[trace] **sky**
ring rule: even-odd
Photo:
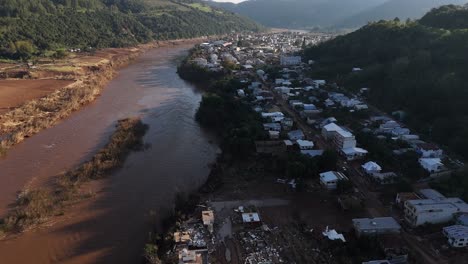
[[[226,2],[239,3],[247,0],[214,0],[212,1],[221,2]]]

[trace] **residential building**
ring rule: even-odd
[[[323,186],[330,190],[336,189],[337,187],[338,182],[341,180],[348,180],[348,179],[343,173],[334,171],[329,171],[320,174],[320,181]]]
[[[330,123],[325,125],[322,127],[322,136],[326,139],[332,139],[334,135],[334,131],[335,132],[339,130],[343,130],[341,127],[334,123]]]
[[[304,139],[305,137],[304,132],[303,134],[302,130],[296,130],[288,132],[288,134],[287,134],[289,139],[293,141],[300,140]]]
[[[419,160],[419,164],[427,171],[430,173],[436,173],[442,171],[444,168],[444,166],[440,158],[420,158]]]
[[[371,174],[377,172],[381,172],[382,168],[376,162],[370,161],[361,166],[363,169],[367,174]]]
[[[458,225],[454,225],[452,226],[444,227],[443,230],[443,234],[447,237],[449,245],[453,247],[459,248],[462,247],[467,247],[468,245],[468,227],[466,226]]]
[[[343,130],[338,130],[333,133],[334,134],[333,141],[337,149],[344,149],[355,148],[357,143],[355,138],[353,134],[347,131]]]
[[[368,153],[368,151],[364,149],[355,147],[354,148],[350,148],[342,149],[341,152],[346,158],[349,162],[350,161],[358,159],[365,157]]]
[[[296,143],[299,147],[300,150],[308,150],[313,149],[314,145],[315,144],[311,141],[305,140],[297,140]]]
[[[400,233],[401,227],[395,219],[391,217],[379,217],[377,218],[365,218],[353,219],[353,225],[357,235],[359,236],[374,235],[389,234]]]
[[[323,155],[324,151],[325,150],[301,150],[301,154],[311,156],[309,157],[314,157]]]
[[[443,155],[443,150],[438,147],[437,145],[429,143],[421,143],[416,145],[416,152],[418,152],[421,156],[423,158],[441,158]]]

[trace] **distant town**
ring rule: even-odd
[[[468,204],[459,197],[446,197],[432,183],[451,175],[463,166],[463,162],[450,157],[450,151],[443,151],[436,143],[425,141],[402,122],[405,112],[384,113],[366,101],[366,95],[373,87],[359,87],[359,93],[353,94],[328,80],[316,79],[310,73],[317,61],[302,57],[301,48],[333,38],[333,35],[290,32],[279,33],[234,35],[205,42],[194,48],[185,63],[187,67],[193,67],[211,76],[204,83],[224,78],[235,80],[238,86],[228,94],[229,98],[240,105],[247,105],[258,117],[264,136],[255,139],[255,149],[252,156],[233,165],[217,165],[217,181],[223,182],[208,190],[202,188],[201,199],[188,216],[180,218],[180,223],[169,232],[173,245],[165,254],[174,256],[181,263],[390,263],[465,263],[468,258]],[[363,70],[357,66],[348,70],[357,76]]]

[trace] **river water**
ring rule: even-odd
[[[0,263],[138,263],[145,240],[152,223],[162,217],[164,211],[172,207],[175,194],[192,190],[204,182],[209,173],[209,164],[214,161],[218,147],[211,141],[212,137],[200,128],[194,120],[194,115],[202,96],[194,86],[181,80],[176,73],[177,59],[186,54],[191,45],[184,44],[179,46],[158,48],[145,53],[134,63],[120,71],[117,77],[110,82],[101,95],[94,103],[77,112],[59,124],[28,139],[11,150],[5,159],[0,160],[0,215],[5,213],[9,205],[15,198],[18,191],[26,187],[42,185],[52,180],[53,176],[76,165],[92,156],[106,141],[118,119],[139,115],[150,128],[144,138],[149,147],[144,151],[131,154],[121,169],[108,179],[87,185],[94,196],[71,207],[50,226],[25,233],[15,238],[0,242]]]

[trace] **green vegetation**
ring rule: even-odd
[[[138,150],[143,147],[143,143],[142,139],[148,127],[139,120],[141,119],[131,118],[118,121],[115,131],[110,138],[108,144],[95,155],[91,160],[60,176],[56,184],[51,188],[43,188],[25,191],[16,202],[15,206],[4,219],[0,219],[0,233],[15,232],[20,232],[27,228],[40,223],[52,216],[63,214],[63,210],[66,205],[74,200],[83,196],[79,191],[81,184],[88,181],[109,176],[112,171],[122,165],[128,155],[132,151]]]
[[[34,55],[44,55],[49,51],[53,51],[65,48],[84,48],[122,47],[155,40],[185,38],[228,33],[232,31],[256,31],[262,29],[256,23],[228,12],[206,6],[202,2],[190,0],[158,0],[152,1],[136,0],[0,0],[0,58],[21,59],[26,59]]]
[[[435,27],[447,29],[468,29],[468,6],[447,5],[439,8],[435,9],[428,13],[419,20],[420,24],[431,27]]]
[[[265,139],[266,135],[263,129],[261,117],[246,103],[234,98],[236,90],[242,88],[242,84],[237,80],[228,78],[212,83],[207,89],[209,93],[204,96],[196,115],[197,121],[203,126],[213,130],[221,137],[221,148],[227,153],[231,155],[235,158],[248,158],[248,155],[255,151],[255,140]]]
[[[440,191],[444,194],[450,197],[459,197],[464,200],[468,202],[468,170],[465,170],[453,173],[449,178],[445,179],[435,182],[431,183],[431,187],[436,189]]]
[[[468,159],[468,95],[466,87],[468,80],[468,56],[466,50],[468,39],[468,29],[448,29],[447,21],[448,11],[453,9],[453,13],[458,16],[461,11],[453,7],[444,7],[431,11],[421,22],[383,21],[369,24],[357,31],[305,50],[305,57],[319,61],[312,72],[314,77],[333,80],[346,89],[356,91],[362,87],[370,87],[369,98],[371,103],[388,112],[403,110],[408,114],[404,121],[413,129],[438,143],[448,146],[452,151]],[[359,72],[351,72],[352,67],[360,67],[365,70]],[[459,27],[462,23],[452,21]]]

